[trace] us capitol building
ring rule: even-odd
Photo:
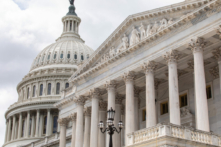
[[[183,2],[128,16],[114,32],[94,51],[85,45],[78,32],[81,20],[75,12],[75,8],[72,1],[68,14],[62,18],[63,28],[63,33],[53,44],[48,46],[35,58],[30,71],[17,86],[18,96],[18,101],[10,106],[5,114],[6,122],[5,142],[4,147],[109,147],[109,134],[101,132],[98,126],[99,122],[103,121],[107,127],[107,111],[112,107],[115,111],[114,124],[117,129],[119,120],[124,123],[124,127],[120,133],[115,132],[113,136],[113,147],[216,147],[221,146],[221,20],[221,0],[185,0]]]

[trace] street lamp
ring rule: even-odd
[[[123,125],[122,121],[119,121],[118,125],[119,129],[119,130],[118,132],[117,128],[114,127],[114,122],[113,124],[115,112],[112,108],[111,106],[111,110],[110,108],[107,112],[108,121],[107,119],[107,129],[106,127],[104,131],[103,132],[104,126],[104,125],[103,121],[100,121],[99,126],[100,129],[102,133],[108,132],[108,133],[110,136],[109,147],[113,147],[112,140],[112,135],[113,135],[115,131],[119,134],[121,131],[123,127]]]

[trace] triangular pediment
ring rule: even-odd
[[[219,6],[219,0],[186,0],[186,1],[176,4],[144,12],[132,15],[125,19],[121,25],[117,28],[91,56],[72,76],[68,81],[76,81],[76,80],[86,76],[113,62],[135,50],[144,45],[150,43],[154,41],[187,23],[193,20],[198,16],[203,14]],[[212,12],[209,14],[212,15]],[[194,22],[197,23],[197,21]]]

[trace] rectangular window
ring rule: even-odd
[[[207,99],[211,99],[212,97],[212,90],[211,85],[207,85],[206,88]]]
[[[168,113],[168,101],[164,102],[160,104],[161,111],[161,115]]]
[[[180,100],[180,108],[184,107],[188,105],[187,93],[183,94],[179,96]]]
[[[142,112],[142,121],[146,121],[146,109],[143,109]]]

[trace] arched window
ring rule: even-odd
[[[44,57],[46,56],[43,56],[42,59],[42,61],[44,61]]]
[[[43,134],[46,134],[47,121],[47,116],[45,116],[44,119],[43,124],[44,122],[43,127]]]
[[[22,132],[21,136],[24,137],[25,125],[25,120],[23,120],[22,123]]]
[[[54,55],[54,59],[56,59],[56,52]]]
[[[60,83],[57,83],[56,88],[56,94],[60,94]]]
[[[69,83],[66,83],[65,86],[65,88],[68,88],[69,87]]]
[[[60,56],[61,60],[63,57],[63,51]]]
[[[47,94],[50,95],[51,95],[51,83],[48,84],[48,89]]]
[[[27,100],[29,97],[29,87],[27,90]]]
[[[81,60],[84,60],[84,56],[82,54],[81,56]]]
[[[33,89],[33,97],[35,97],[36,86],[34,84]]]
[[[43,94],[43,84],[41,84],[40,87],[40,91],[39,95],[42,96]]]
[[[70,59],[70,53],[68,53],[67,56],[68,59]]]
[[[48,56],[48,60],[50,60],[50,53]]]
[[[75,54],[74,57],[74,59],[77,59],[77,54]]]
[[[53,133],[56,133],[57,131],[57,127],[58,125],[57,124],[58,116],[54,116],[53,119]]]

